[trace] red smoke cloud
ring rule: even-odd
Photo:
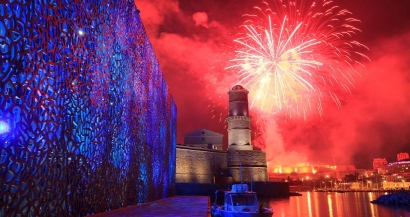
[[[361,20],[364,30],[361,41],[372,49],[367,54],[373,62],[365,63],[367,69],[359,69],[361,76],[355,76],[356,83],[351,95],[347,93],[340,95],[342,106],[339,110],[332,102],[325,105],[322,120],[318,115],[307,120],[299,119],[285,119],[276,116],[259,114],[255,111],[251,111],[254,118],[252,124],[253,144],[265,150],[271,165],[295,165],[304,162],[330,164],[354,164],[359,167],[370,168],[373,158],[386,157],[388,161],[395,161],[396,154],[403,151],[410,152],[410,99],[408,95],[410,87],[409,79],[410,65],[410,37],[409,26],[403,26],[410,16],[402,10],[384,12],[398,17],[397,13],[407,15],[394,23],[401,27],[392,27],[390,22],[384,25],[390,32],[384,32],[380,23],[372,23],[373,17],[380,14],[373,14],[386,7],[381,0],[374,10],[367,8],[362,17],[358,16],[365,7],[357,4],[374,4],[369,0],[361,3],[352,3],[353,13]],[[235,82],[235,76],[224,71],[218,61],[225,61],[224,50],[231,41],[229,32],[240,22],[240,15],[246,12],[255,3],[243,2],[248,5],[240,9],[241,3],[237,1],[228,1],[224,3],[212,0],[194,3],[183,0],[136,0],[137,8],[141,10],[142,19],[178,109],[177,142],[183,144],[183,134],[197,129],[204,128],[224,134],[225,140],[227,135],[224,122],[227,112],[227,92]],[[348,2],[353,1],[345,1],[343,6],[349,8]],[[233,21],[232,16],[238,16],[238,21]],[[202,8],[198,4],[206,4]]]
[[[155,1],[136,1],[137,8],[141,10],[141,15],[145,27],[158,59],[166,80],[177,105],[178,112],[177,131],[178,129],[177,138],[178,143],[183,143],[183,134],[197,129],[204,128],[223,133],[224,129],[223,119],[219,123],[220,115],[213,117],[213,113],[217,113],[218,108],[214,108],[215,104],[211,99],[216,96],[215,92],[220,90],[214,86],[215,78],[215,68],[214,66],[218,64],[215,60],[216,56],[220,55],[221,47],[227,32],[218,22],[212,21],[208,22],[208,15],[204,12],[196,12],[192,14],[183,13],[179,7],[178,1],[157,0]],[[224,92],[228,91],[229,86],[226,86]],[[212,38],[207,37],[212,34]]]
[[[327,163],[342,164],[349,164],[353,163],[360,167],[371,168],[372,158],[381,157],[386,157],[390,162],[394,161],[397,153],[409,150],[410,136],[410,98],[408,94],[410,90],[410,54],[410,32],[402,35],[380,40],[370,45],[371,49],[370,55],[372,62],[366,64],[367,70],[361,70],[362,77],[358,77],[352,94],[343,94],[343,106],[339,109],[329,104],[325,110],[322,121],[318,118],[305,121],[296,120],[278,121],[278,127],[266,125],[265,141],[268,158],[278,164],[294,163],[306,161],[312,163],[323,164]],[[274,152],[280,152],[281,158],[288,161],[282,161],[275,156]]]
[[[193,15],[192,17],[195,22],[195,26],[204,26],[205,28],[209,28],[208,23],[208,15],[204,12],[198,12],[194,14]]]

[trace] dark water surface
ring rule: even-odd
[[[402,208],[391,207],[387,207],[375,204],[371,204],[370,201],[377,199],[377,197],[384,193],[360,192],[341,193],[333,192],[302,192],[302,196],[294,196],[284,199],[277,199],[259,198],[260,204],[268,205],[272,207],[274,211],[273,217],[410,217],[410,210]]]

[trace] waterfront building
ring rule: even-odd
[[[365,189],[380,189],[378,188],[391,189],[408,188],[410,181],[410,162],[407,153],[399,153],[397,157],[399,161],[390,163],[387,162],[386,158],[375,158],[373,161],[373,170],[358,169],[353,165],[316,165],[287,167],[277,167],[270,171],[269,176],[269,180],[278,179],[282,179],[294,181],[301,180],[300,184],[309,177],[310,180],[316,180],[315,184],[319,183],[319,189],[326,180],[333,180],[337,182],[339,188],[356,190]],[[333,183],[332,187],[337,187]]]
[[[270,179],[274,179],[283,178],[289,177],[293,179],[302,179],[308,177],[312,179],[317,179],[321,177],[330,177],[338,179],[343,179],[347,175],[352,175],[358,172],[358,171],[354,165],[310,165],[306,164],[308,165],[294,166],[295,167],[283,166],[275,167],[269,174]]]
[[[382,188],[386,190],[389,190],[396,189],[394,190],[403,189],[409,190],[410,184],[410,182],[408,181],[403,180],[399,181],[388,181],[386,180],[382,182]]]
[[[229,112],[226,119],[228,124],[228,150],[226,151],[221,149],[222,145],[219,145],[212,149],[214,143],[222,142],[222,135],[208,130],[202,129],[184,135],[186,145],[178,145],[176,151],[176,183],[201,183],[205,184],[233,182],[251,182],[264,182],[268,181],[266,156],[265,152],[258,150],[254,150],[251,144],[250,130],[250,123],[251,119],[248,108],[248,91],[240,85],[236,85],[228,92],[229,98]],[[211,142],[212,146],[207,144]]]
[[[335,168],[335,178],[340,179],[338,180],[343,180],[346,176],[350,175],[354,175],[359,173],[358,170],[354,165],[336,165]]]
[[[386,167],[388,163],[386,159],[387,158],[374,158],[373,163],[373,169],[375,170],[382,169]]]
[[[408,188],[410,180],[410,163],[408,155],[409,154],[404,152],[402,153],[397,154],[397,162],[388,163],[385,167],[377,168],[377,174],[380,174],[382,178],[382,187],[385,189],[391,189]]]
[[[233,181],[238,182],[243,181],[247,182],[254,181],[261,181],[265,182],[268,181],[266,154],[265,152],[258,150],[254,150],[251,141],[251,132],[250,125],[251,117],[249,116],[248,99],[248,91],[240,85],[235,85],[232,89],[228,91],[229,99],[229,112],[226,120],[228,124],[228,141],[227,164],[229,170],[232,175]]]
[[[399,161],[401,162],[397,162],[389,163],[386,168],[386,172],[387,176],[386,175],[386,180],[391,181],[400,182],[404,180],[405,181],[410,181],[410,161]]]
[[[176,183],[187,183],[210,184],[226,184],[232,181],[231,176],[227,167],[227,158],[226,151],[186,146],[184,145],[176,145]]]
[[[301,166],[293,166],[295,167],[287,166],[282,166],[274,167],[270,172],[269,170],[270,174],[289,174],[293,172],[303,174],[315,174],[317,171],[317,166],[309,165],[303,165]],[[329,166],[323,166],[327,168]]]
[[[404,152],[397,154],[397,160],[400,161],[406,161],[410,160],[409,155],[407,152]]]

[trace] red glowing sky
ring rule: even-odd
[[[341,95],[342,107],[338,109],[333,105],[325,105],[323,119],[317,117],[306,120],[295,118],[288,120],[265,121],[275,118],[268,115],[251,114],[254,118],[252,125],[253,144],[263,148],[267,153],[268,160],[274,164],[289,165],[306,162],[317,164],[354,164],[360,168],[371,168],[373,158],[382,157],[391,162],[396,160],[396,154],[400,152],[410,152],[410,15],[410,0],[335,0],[335,4],[347,9],[353,13],[354,17],[362,21],[355,26],[364,31],[355,38],[369,47],[370,51],[366,53],[373,61],[365,63],[367,69],[360,71],[361,77],[356,78],[355,89],[349,94]],[[235,81],[235,76],[223,71],[217,61],[223,61],[223,48],[231,42],[230,33],[243,22],[242,14],[250,13],[256,1],[248,0],[196,0],[135,0],[144,24],[167,82],[178,108],[177,143],[183,143],[183,134],[195,130],[204,128],[224,134],[225,142],[227,137],[224,120],[227,114],[225,107],[227,106],[226,93]]]

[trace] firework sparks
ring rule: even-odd
[[[238,71],[239,84],[243,85],[250,90],[251,106],[257,106],[262,110],[274,113],[285,112],[288,116],[301,115],[306,118],[307,112],[316,109],[321,116],[323,112],[322,103],[324,99],[332,99],[338,107],[342,105],[336,93],[340,89],[350,92],[350,88],[354,86],[354,73],[358,73],[353,66],[357,64],[363,66],[357,59],[369,58],[365,55],[356,51],[367,47],[352,38],[360,30],[353,25],[360,21],[352,17],[348,10],[332,5],[332,1],[325,0],[313,1],[305,0],[291,1],[275,0],[273,9],[264,1],[264,9],[255,6],[260,15],[244,15],[249,18],[241,27],[243,31],[235,41],[237,48],[235,58],[231,60],[232,65],[225,69]]]

